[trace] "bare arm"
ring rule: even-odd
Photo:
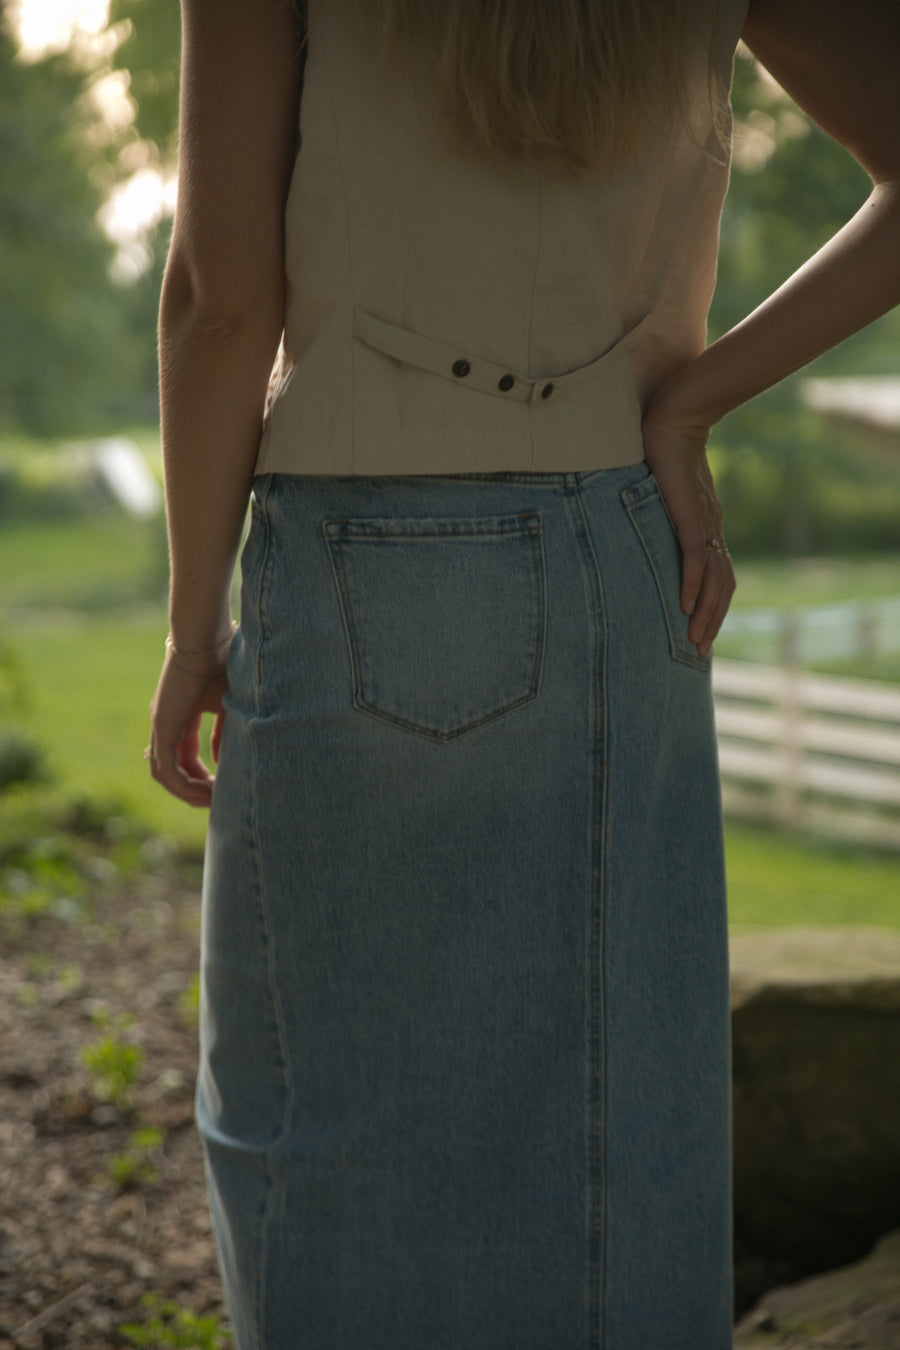
[[[751,0],[743,38],[800,106],[859,160],[874,182],[870,197],[849,223],[748,317],[675,374],[657,391],[644,424],[648,459],[658,476],[673,478],[666,499],[679,530],[684,553],[682,605],[692,615],[690,635],[705,647],[716,634],[730,600],[727,577],[718,591],[706,555],[704,536],[717,531],[718,511],[702,452],[711,426],[731,410],[803,366],[900,302],[900,8],[893,0]],[[673,472],[673,459],[688,460],[701,481],[706,510],[698,512],[685,483],[689,475]]]
[[[228,588],[258,446],[265,393],[284,322],[283,216],[295,131],[299,37],[289,0],[183,0],[183,46],[178,209],[162,295],[160,330],[162,430],[172,555],[171,628],[177,643],[192,650],[213,645],[227,625]]]
[[[162,431],[171,563],[170,624],[176,647],[189,652],[212,651],[230,629],[229,587],[257,454],[266,388],[284,323],[283,219],[294,145],[300,73],[298,20],[289,0],[182,0],[183,38],[178,203],[160,310],[160,381]],[[220,711],[224,677],[221,651],[207,661],[167,659],[154,705],[152,771],[163,786],[197,805],[209,802],[211,779],[197,755],[199,719],[203,710]]]
[[[832,136],[851,151],[874,180],[868,200],[847,225],[754,312],[711,347],[685,373],[681,395],[707,427],[740,404],[814,359],[900,302],[900,6],[890,0],[752,0],[743,36],[753,51],[801,107]]]

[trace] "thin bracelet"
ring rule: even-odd
[[[184,659],[205,660],[218,655],[232,640],[238,626],[236,621],[232,621],[230,629],[226,637],[212,648],[204,650],[187,651],[177,647],[171,633],[166,638],[166,650],[175,656]]]

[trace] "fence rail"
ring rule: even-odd
[[[719,638],[718,649],[737,659],[760,660],[799,666],[849,659],[866,659],[900,652],[900,596],[893,595],[831,604],[815,605],[794,609],[731,610],[726,617]]]
[[[900,689],[871,681],[832,678],[810,674],[792,667],[770,667],[718,658],[712,669],[724,804],[727,813],[826,831],[839,836],[876,843],[900,851]]]

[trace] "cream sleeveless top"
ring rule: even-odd
[[[729,172],[730,128],[714,125],[706,97],[697,99],[688,125],[666,128],[647,163],[612,177],[593,172],[577,177],[536,162],[493,165],[447,141],[440,126],[435,92],[425,68],[412,72],[407,88],[378,88],[370,77],[366,57],[333,1],[308,0],[309,40],[300,113],[300,145],[286,209],[287,303],[282,351],[272,381],[256,471],[301,474],[428,474],[514,471],[575,472],[627,465],[642,460],[641,414],[655,385],[665,374],[702,350],[715,275],[719,220]],[[747,0],[698,0],[698,86],[709,69],[726,89]]]

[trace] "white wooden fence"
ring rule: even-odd
[[[871,681],[826,677],[789,667],[764,666],[718,658],[713,662],[713,684],[725,813],[775,821],[791,827],[809,828],[900,850],[900,688]]]
[[[807,606],[793,610],[781,608],[729,611],[717,642],[717,651],[731,658],[803,666],[849,659],[867,659],[900,652],[900,595],[888,595],[869,599]]]

